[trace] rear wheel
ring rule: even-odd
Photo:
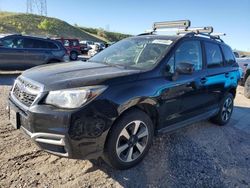
[[[244,89],[244,96],[249,99],[250,99],[250,77],[249,75],[245,82]]]
[[[140,110],[134,109],[125,114],[115,123],[111,129],[108,140],[107,141],[105,155],[104,160],[113,167],[117,169],[127,169],[132,167],[139,163],[143,159],[147,153],[149,149],[152,142],[153,136],[153,124],[151,120],[147,114]]]
[[[220,125],[224,125],[228,123],[231,117],[233,110],[234,104],[233,102],[234,98],[232,94],[231,93],[227,93],[223,99],[222,100],[220,105],[220,109],[217,115],[212,118],[211,117],[211,121],[215,123],[216,124]]]
[[[78,55],[77,52],[74,51],[70,53],[70,60],[73,60],[74,61],[78,59]]]

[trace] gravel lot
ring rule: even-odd
[[[90,162],[86,160],[72,160],[53,156],[40,150],[18,130],[14,130],[8,122],[8,115],[5,109],[10,86],[13,81],[13,76],[0,75],[0,164],[0,188],[3,187],[250,187],[250,100],[246,99],[242,94],[243,88],[239,86],[235,103],[235,108],[232,119],[228,125],[223,127],[219,127],[207,121],[200,122],[178,131],[170,135],[165,135],[157,137],[147,157],[137,166],[131,169],[124,171],[119,171],[112,169],[104,163],[94,165]]]

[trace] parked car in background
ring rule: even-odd
[[[67,56],[67,51],[60,42],[50,39],[30,36],[16,35],[8,35],[0,38],[0,70],[24,70],[38,65],[54,63],[59,62],[63,62]]]
[[[81,51],[82,54],[88,54],[88,52],[91,48],[84,42],[82,41],[80,41]]]
[[[67,52],[69,56],[70,60],[73,60],[74,61],[78,59],[78,55],[82,54],[81,53],[81,46],[78,39],[62,38],[60,38],[55,40],[60,41],[67,50]]]
[[[240,85],[244,86],[244,93],[245,97],[250,98],[250,57],[245,57],[241,58],[236,58],[236,60],[242,70],[243,73],[241,79],[239,83],[240,83]]]
[[[101,51],[100,46],[97,44],[95,44],[93,48],[91,48],[88,52],[88,56],[91,57],[92,57]]]
[[[209,119],[219,125],[226,125],[229,121],[233,112],[237,84],[240,77],[240,72],[231,48],[219,38],[210,35],[211,31],[205,27],[205,31],[193,28],[188,28],[190,21],[183,21],[179,22],[170,22],[156,23],[152,32],[129,38],[120,41],[97,54],[86,63],[77,62],[60,65],[43,66],[26,71],[20,76],[16,80],[9,97],[10,121],[14,127],[22,129],[40,148],[55,155],[77,159],[90,159],[102,157],[111,166],[118,169],[125,169],[135,166],[145,157],[151,145],[155,134],[170,132],[204,119]],[[173,26],[183,27],[184,35],[167,36],[155,34],[158,24],[161,29],[165,24],[167,28]],[[212,140],[215,135],[211,135]]]
[[[105,49],[106,48],[104,43],[100,42],[95,42],[95,44],[99,46],[99,50],[101,51]]]

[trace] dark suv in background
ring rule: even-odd
[[[91,159],[101,157],[114,168],[124,169],[132,167],[142,160],[149,150],[154,135],[158,133],[170,132],[200,120],[209,119],[220,126],[228,123],[233,111],[233,104],[240,75],[239,68],[232,51],[219,37],[211,35],[212,29],[207,27],[203,29],[189,28],[190,21],[181,21],[179,22],[170,22],[156,23],[152,32],[129,38],[118,42],[97,54],[87,62],[83,63],[78,62],[37,67],[27,71],[17,78],[9,97],[10,120],[14,127],[20,128],[41,148],[55,155],[78,159]],[[156,35],[157,29],[173,26],[184,27],[181,31],[184,35],[167,36],[163,35]]]
[[[66,54],[66,50],[60,42],[54,40],[43,38],[27,36],[19,35],[9,35],[0,39],[0,70],[23,70],[39,65],[52,63],[59,62],[63,62]]]

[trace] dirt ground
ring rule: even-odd
[[[14,130],[9,123],[6,110],[7,98],[11,82],[8,77],[8,80],[0,78],[0,187],[108,187],[250,187],[250,100],[245,98],[242,94],[242,86],[238,89],[233,117],[227,126],[221,127],[215,125],[207,121],[199,122],[172,134],[165,135],[155,138],[154,143],[148,154],[142,163],[131,169],[124,171],[115,170],[103,163],[95,165],[86,160],[74,160],[56,157],[40,150],[37,146],[24,136],[20,130]]]

